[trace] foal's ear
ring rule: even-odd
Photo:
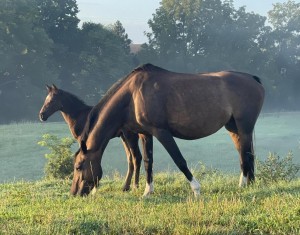
[[[48,85],[46,85],[46,88],[49,93],[52,89],[52,87]]]
[[[58,88],[53,84],[52,83],[52,87],[54,90],[58,90]]]
[[[81,140],[80,145],[81,150],[85,155],[87,152],[87,147],[85,141]]]

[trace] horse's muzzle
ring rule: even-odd
[[[42,112],[41,114],[40,112],[39,117],[41,121],[46,121],[47,119],[47,118]]]

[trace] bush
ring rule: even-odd
[[[294,164],[293,161],[293,155],[290,151],[284,158],[280,158],[276,153],[269,153],[269,155],[265,161],[261,161],[257,160],[257,175],[256,173],[257,178],[261,180],[266,183],[271,182],[277,182],[282,180],[285,181],[290,181],[296,178],[298,173],[300,169],[300,165],[298,164]]]
[[[50,150],[50,154],[45,154],[45,158],[49,160],[48,161],[45,166],[45,177],[48,178],[63,179],[67,177],[71,177],[73,170],[73,155],[71,150],[71,146],[76,142],[74,139],[68,137],[59,139],[57,136],[49,134],[44,134],[41,141],[37,142],[41,146],[46,147]]]

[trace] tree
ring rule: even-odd
[[[274,49],[275,53],[274,58],[275,66],[277,73],[277,78],[274,82],[274,87],[276,90],[278,99],[275,101],[283,106],[290,108],[297,108],[299,103],[300,97],[299,93],[300,85],[300,9],[300,4],[290,0],[286,2],[275,4],[272,10],[268,14],[270,23],[272,24],[273,30],[271,35],[274,41]]]
[[[132,41],[128,38],[128,35],[125,30],[121,22],[120,21],[116,21],[116,23],[111,26],[111,31],[119,38],[121,46],[122,45],[123,45],[123,49],[125,53],[129,54],[130,52],[130,45]]]
[[[191,53],[196,45],[195,42],[198,36],[195,30],[192,30],[199,22],[200,0],[187,0],[183,1],[173,0],[165,0],[161,2],[161,6],[156,10],[156,14],[153,15],[153,18],[148,21],[149,26],[152,30],[152,32],[147,34],[149,42],[149,46],[155,50],[158,58],[157,63],[168,68],[175,68],[179,70],[189,70],[189,65],[192,55]],[[197,53],[201,53],[201,52],[194,49]]]
[[[78,55],[81,49],[79,42],[80,41],[79,34],[78,24],[80,20],[77,18],[78,8],[76,0],[36,0],[37,2],[41,17],[40,23],[54,43],[54,47],[52,49],[53,57],[49,65],[54,71],[58,71],[58,77],[61,82],[61,86],[66,89],[72,90],[73,85],[74,77],[77,72],[78,64]]]
[[[50,73],[47,67],[47,61],[49,56],[51,56],[51,50],[53,43],[48,37],[43,28],[36,24],[38,20],[39,16],[38,10],[33,1],[27,0],[4,0],[0,2],[0,91],[0,103],[1,121],[12,118],[16,119],[18,116],[23,119],[30,117],[30,112],[38,101],[40,97],[39,88],[42,84],[44,85]],[[18,104],[18,108],[13,108]]]
[[[128,73],[132,68],[133,60],[128,47],[130,42],[125,32],[119,23],[117,24],[118,28],[105,27],[101,24],[89,23],[83,23],[82,28],[80,32],[81,36],[81,40],[80,42],[82,49],[79,55],[79,67],[80,71],[76,79],[76,84],[80,92],[85,95],[86,99],[90,99],[94,103],[98,101],[103,93],[117,80]]]
[[[149,46],[143,46],[152,56],[155,50],[157,57],[156,61],[162,66],[179,70],[195,72],[201,70],[208,70],[231,69],[247,71],[251,70],[256,66],[262,65],[258,61],[262,55],[261,45],[259,45],[260,39],[264,33],[268,31],[265,25],[266,18],[253,13],[247,13],[244,8],[234,9],[232,1],[210,0],[163,0],[152,19],[148,22],[152,32],[148,34]],[[248,59],[244,60],[246,54]],[[257,67],[256,71],[260,70]]]

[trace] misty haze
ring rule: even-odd
[[[80,6],[92,9],[92,3],[77,0],[0,0],[0,191],[0,200],[5,197],[6,184],[18,183],[22,180],[33,183],[55,178],[67,178],[59,187],[64,196],[69,194],[73,170],[77,172],[73,156],[82,142],[85,122],[90,117],[89,112],[114,84],[125,78],[142,65],[150,64],[175,73],[193,74],[226,71],[250,74],[250,77],[261,81],[265,94],[262,108],[255,125],[253,137],[253,152],[258,165],[270,160],[276,165],[283,158],[283,167],[291,166],[295,173],[292,178],[299,183],[291,190],[291,195],[297,195],[295,200],[299,203],[300,132],[300,2],[291,0],[275,2],[266,15],[247,10],[247,6],[239,7],[234,1],[226,0],[162,0],[146,21],[147,29],[144,33],[145,43],[135,43],[128,32],[127,26],[133,33],[141,19],[133,5],[128,6],[131,18],[124,22],[118,19],[113,23],[109,23],[106,14],[101,22],[85,21]],[[239,183],[242,166],[237,149],[224,126],[216,133],[197,140],[174,139],[193,173],[205,166],[209,170],[209,174],[219,172],[221,182],[224,173],[224,182],[233,175],[235,187]],[[147,159],[141,163],[141,183],[134,177],[140,169],[134,164],[130,166],[130,160],[135,162],[132,151],[125,138],[119,138],[121,134],[110,140],[102,158],[102,165],[104,182],[108,179],[116,179],[118,186],[110,186],[114,183],[104,183],[106,192],[117,191],[130,191],[130,196],[124,193],[125,197],[135,197],[143,195],[145,183],[150,194],[159,195],[152,192],[152,185],[148,184]],[[176,172],[184,184],[176,187],[186,193],[191,193],[189,183],[160,142],[153,137],[153,179],[156,185],[155,177],[157,173],[159,179],[174,181],[178,179],[164,178],[164,174]],[[79,228],[67,230],[47,230],[46,233],[109,233],[115,234],[128,233],[132,228],[116,230],[80,230],[83,226]],[[65,159],[66,173],[54,172],[58,162],[51,162],[51,158],[60,154],[69,155]],[[155,233],[180,234],[177,230],[132,230],[132,233],[149,234]],[[256,229],[251,230],[220,230],[203,232],[255,233]],[[144,157],[147,150],[140,139],[136,151]],[[8,232],[10,227],[2,226],[2,206],[0,206],[0,234]],[[14,233],[44,233],[44,230],[25,230],[21,228]],[[109,12],[116,7],[116,12],[125,11],[124,2],[118,6],[112,6],[105,11]],[[291,230],[283,230],[283,234],[288,233],[297,234],[297,223],[292,223]],[[204,187],[204,193],[207,197],[220,189]],[[190,201],[179,192],[175,203]],[[45,103],[51,99],[53,110],[46,110]],[[249,194],[249,204],[256,200],[252,190]],[[259,232],[276,234],[279,230],[258,230]],[[196,173],[200,182],[208,173]],[[62,107],[67,106],[67,100],[72,108],[63,113]],[[58,91],[65,96],[52,98]],[[259,177],[264,177],[258,170],[258,182],[264,182]],[[200,234],[199,230],[192,230],[190,234]],[[253,106],[254,99],[244,105]],[[128,26],[135,18],[138,23]],[[84,121],[79,125],[75,125],[77,120]],[[299,219],[299,206],[295,210]],[[95,4],[105,7],[100,1]],[[123,200],[123,194],[117,194]],[[66,103],[58,99],[65,99]],[[241,139],[237,138],[235,144]]]

